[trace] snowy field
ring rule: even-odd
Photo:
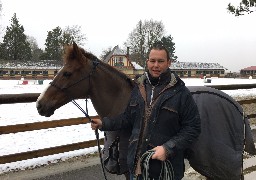
[[[84,125],[78,125],[63,127],[53,129],[39,130],[19,133],[15,133],[1,135],[0,142],[0,156],[17,153],[40,149],[74,143],[95,139],[94,131],[92,131],[89,123]],[[72,118],[85,116],[77,107],[70,103],[56,110],[54,115],[50,117],[43,117],[38,114],[35,103],[20,103],[18,104],[0,104],[0,126],[30,123],[34,122],[54,120]],[[0,174],[6,172],[10,171],[30,168],[60,161],[65,159],[90,153],[97,151],[97,147],[90,148],[64,153],[34,159],[15,162],[12,163],[0,164]],[[45,80],[41,86],[35,81],[29,81],[28,85],[21,85],[21,82],[17,80],[0,80],[0,94],[9,94],[32,93],[40,93],[44,91],[49,84],[50,80]],[[234,84],[256,84],[256,79],[235,79],[215,78],[209,83],[204,83],[202,79],[183,79],[187,86],[219,85]],[[241,97],[250,95],[252,96],[256,96],[256,88],[252,89],[244,90],[235,90],[223,91],[233,97]],[[97,114],[89,100],[89,115],[93,116]],[[85,100],[77,100],[78,104],[83,107],[85,107]],[[103,133],[100,133],[100,137],[103,137]]]

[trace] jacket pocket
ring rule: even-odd
[[[158,118],[158,122],[160,123],[160,126],[164,128],[165,127],[169,129],[170,128],[175,128],[175,130],[178,126],[179,128],[179,118],[180,120],[178,109],[173,106],[163,106],[160,110]]]
[[[170,138],[175,135],[176,135],[178,131],[179,131],[181,126],[180,121],[179,113],[177,109],[173,104],[169,103],[168,104],[166,103],[161,107],[157,117],[156,122],[153,126],[153,127],[151,131],[153,135],[151,136],[156,136],[154,135],[158,134],[164,137],[168,137]],[[159,141],[162,141],[162,139],[159,139]],[[156,140],[157,142],[157,139]]]
[[[136,111],[136,110],[138,106],[138,102],[134,99],[135,100],[131,100],[129,106],[131,110],[132,111]]]
[[[169,99],[162,105],[161,110],[165,110],[171,113],[179,114],[178,110],[179,104],[178,100],[175,98],[171,98],[173,99]]]
[[[163,108],[162,106],[162,109],[175,113],[179,114],[177,113],[179,112],[175,109],[171,107],[164,106]]]
[[[134,125],[134,123],[138,117],[139,111],[139,103],[135,100],[137,99],[134,99],[130,101],[129,106],[130,111],[129,112],[132,124]]]

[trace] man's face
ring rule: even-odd
[[[147,65],[149,72],[152,76],[153,77],[159,77],[161,73],[162,73],[168,69],[171,64],[171,61],[167,59],[167,55],[165,50],[159,50],[153,49],[150,51],[149,58],[147,61]]]

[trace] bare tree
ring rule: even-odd
[[[106,59],[107,56],[111,53],[112,49],[112,47],[108,47],[108,48],[103,50],[101,55],[100,56],[101,61],[102,60]]]
[[[163,23],[160,21],[155,21],[151,20],[149,21],[145,21],[145,28],[147,36],[146,39],[147,44],[146,48],[147,52],[149,48],[152,47],[153,44],[158,41],[162,38],[165,32]]]
[[[147,57],[147,53],[150,48],[156,41],[160,41],[164,34],[165,29],[163,23],[160,21],[155,21],[151,19],[152,20],[146,20],[143,22],[140,20],[137,24],[135,28],[128,36],[127,40],[124,44],[125,46],[130,48],[130,53],[131,51],[130,57],[136,61],[139,64],[144,67],[145,67],[145,61]]]
[[[249,14],[255,11],[256,9],[256,0],[240,0],[242,1],[238,4],[240,5],[236,7],[230,4],[232,3],[229,3],[228,6],[228,11],[236,16],[246,15],[245,14],[245,13]]]
[[[27,34],[27,41],[29,42],[31,50],[39,49],[38,48],[38,44],[36,40],[33,36],[28,36]]]
[[[27,40],[29,43],[31,49],[32,57],[31,59],[35,61],[38,61],[39,60],[41,55],[43,54],[43,50],[38,47],[38,44],[36,40],[33,36],[27,36]]]
[[[66,44],[72,44],[73,41],[75,41],[77,45],[83,46],[84,44],[84,40],[85,42],[86,38],[85,34],[82,34],[81,30],[81,26],[75,25],[73,26],[68,26],[64,28],[62,36],[63,40],[63,44],[65,45]]]

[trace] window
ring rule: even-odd
[[[37,75],[42,74],[42,71],[33,71],[32,74]]]
[[[43,76],[48,76],[48,71],[43,71]]]
[[[114,57],[114,66],[124,66],[123,57]]]
[[[15,75],[13,70],[10,71],[10,76],[14,76]]]
[[[31,74],[31,71],[23,71],[25,70],[21,71],[22,76],[23,75],[26,75]]]

